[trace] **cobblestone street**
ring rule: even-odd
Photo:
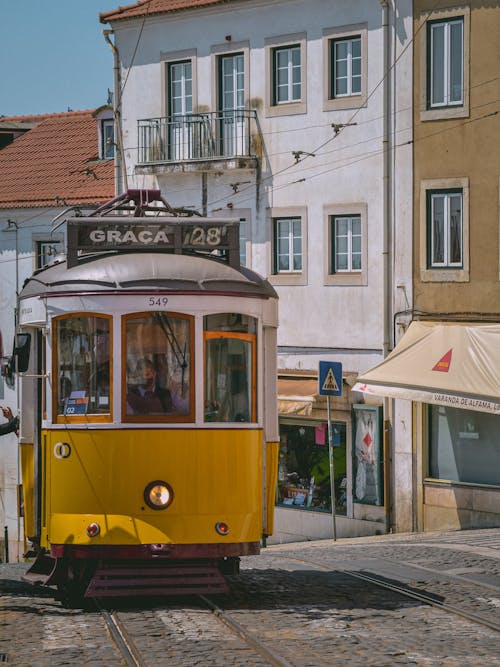
[[[395,665],[500,666],[500,529],[451,533],[396,535],[278,545],[264,549],[260,556],[243,559],[241,576],[231,578],[231,593],[213,599],[218,608],[247,633],[243,638],[196,598],[163,598],[120,601],[106,604],[106,608],[121,624],[137,655],[135,662],[126,658],[109,630],[102,611],[67,610],[45,590],[30,588],[19,580],[27,564],[0,564],[1,607],[0,616],[0,661],[21,667],[75,665],[267,665]],[[424,594],[448,608],[439,608],[354,577],[358,574],[371,576],[382,582],[401,585],[413,594]],[[248,638],[258,640],[265,649],[259,652]],[[457,611],[478,618],[481,623],[457,615]]]

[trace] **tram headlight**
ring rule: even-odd
[[[167,508],[172,503],[174,495],[172,488],[165,481],[157,480],[149,483],[144,490],[144,499],[149,508],[156,510],[161,510]]]

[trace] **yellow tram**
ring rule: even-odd
[[[85,597],[226,591],[225,573],[238,573],[240,556],[259,553],[262,537],[272,533],[278,446],[276,386],[277,295],[269,283],[239,263],[238,221],[197,217],[170,208],[157,191],[129,191],[89,217],[67,219],[67,258],[39,270],[26,282],[20,296],[20,332],[17,347],[22,399],[20,441],[24,499],[25,532],[32,544],[36,559],[24,578],[35,583],[57,586],[66,602]]]

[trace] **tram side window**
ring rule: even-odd
[[[111,414],[110,352],[111,346],[110,341],[111,333],[110,318],[90,315],[63,316],[55,320],[56,334],[56,372],[57,382],[55,402],[57,415],[76,416],[91,414]]]
[[[126,363],[125,368],[125,379],[124,410],[126,421],[186,421],[191,419],[193,407],[191,397],[192,378],[191,349],[193,317],[159,311],[125,316],[124,330]]]
[[[257,420],[256,399],[256,342],[257,320],[246,315],[229,313],[205,316],[204,321],[205,355],[205,422],[253,422]]]

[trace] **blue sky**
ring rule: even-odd
[[[132,0],[0,0],[0,63],[1,67],[0,100],[0,115],[26,115],[67,111],[68,107],[74,110],[96,108],[106,102],[108,88],[113,89],[113,60],[111,50],[104,40],[101,31],[105,26],[99,23],[98,13],[116,8],[120,5],[134,4]]]

